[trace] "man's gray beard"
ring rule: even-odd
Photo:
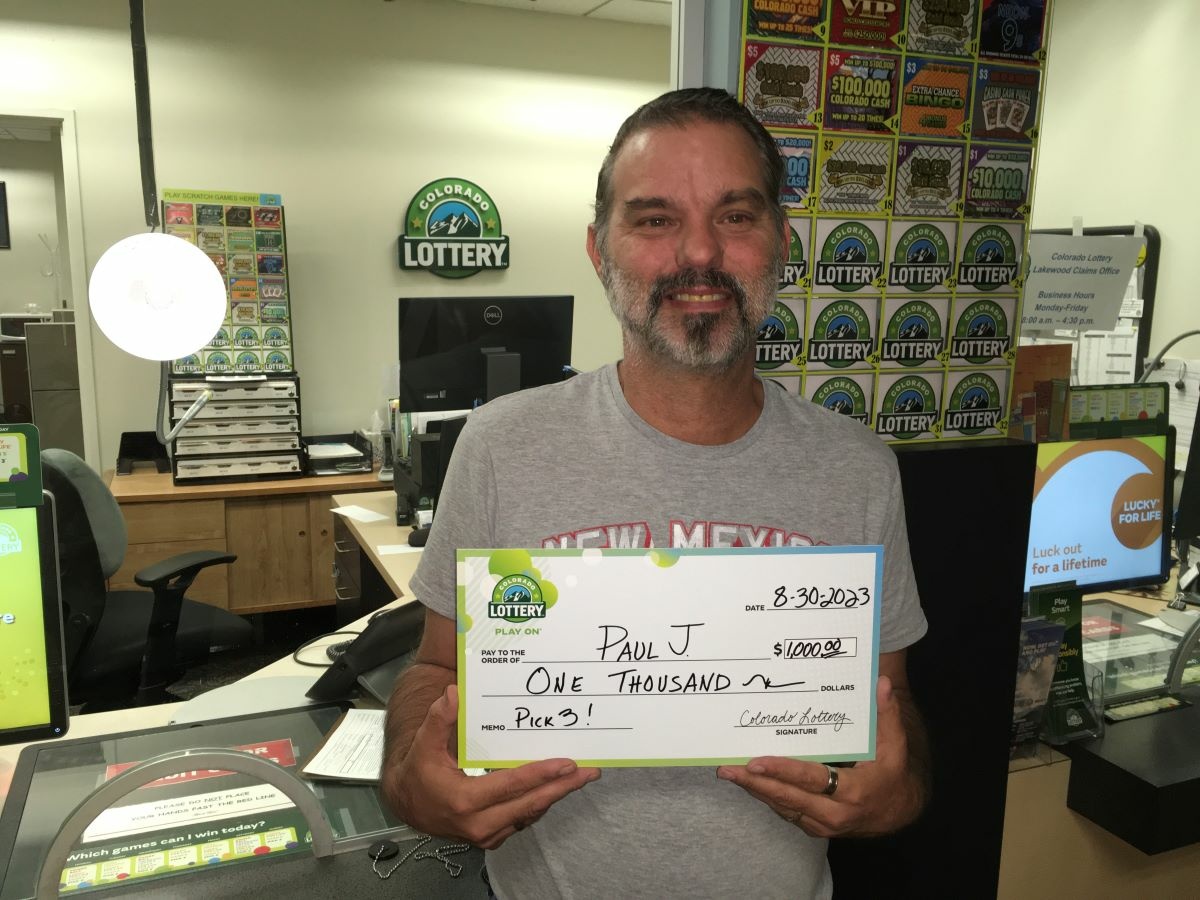
[[[682,367],[723,372],[735,364],[754,343],[759,325],[771,310],[774,303],[782,260],[776,257],[765,272],[746,283],[731,276],[726,276],[737,288],[732,291],[735,301],[736,328],[729,329],[723,340],[718,334],[722,321],[732,313],[693,313],[684,318],[684,344],[673,341],[655,326],[661,306],[661,284],[671,282],[671,278],[659,278],[650,288],[650,296],[647,300],[648,313],[644,321],[634,320],[628,313],[640,299],[641,288],[633,278],[606,258],[602,258],[601,277],[611,308],[626,332],[651,355],[668,360]]]

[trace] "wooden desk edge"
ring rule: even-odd
[[[105,473],[106,482],[118,503],[156,502],[191,499],[217,499],[256,496],[364,491],[379,489],[384,483],[379,481],[374,472],[327,476],[303,476],[296,478],[176,486],[170,473],[136,471],[129,475],[117,476],[111,469]]]
[[[365,493],[334,494],[331,499],[333,508],[350,505],[358,505],[389,517],[388,521],[363,523],[346,516],[341,517],[358,543],[362,551],[371,561],[397,598],[414,599],[408,584],[408,578],[412,573],[420,554],[404,554],[382,557],[377,553],[376,546],[381,543],[406,543],[412,528],[394,525],[395,493],[391,490]],[[404,571],[403,583],[397,575],[397,569]]]

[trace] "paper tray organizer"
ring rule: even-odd
[[[328,474],[351,474],[357,472],[370,472],[372,468],[372,447],[368,438],[358,433],[342,433],[329,435],[305,436],[301,439],[307,459],[307,474],[317,475]],[[323,456],[309,452],[310,447],[322,444],[346,444],[355,452],[337,456]]]
[[[298,375],[277,375],[264,379],[231,379],[215,377],[172,377],[170,384],[170,407],[172,424],[178,421],[201,392],[208,389],[213,395],[197,415],[184,426],[172,444],[172,469],[175,484],[212,483],[300,477],[305,474],[307,461],[300,435],[300,388]]]

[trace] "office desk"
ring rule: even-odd
[[[240,561],[230,566],[210,567],[199,574],[188,596],[242,614],[249,614],[334,604],[336,600],[331,572],[334,560],[332,495],[361,491],[376,491],[382,486],[374,473],[233,483],[174,486],[170,474],[137,468],[130,476],[109,475],[108,484],[121,508],[130,535],[125,562],[111,580],[112,589],[135,589],[133,573],[170,555],[204,548],[237,554]]]
[[[394,525],[396,495],[391,489],[369,493],[339,494],[331,498],[333,507],[358,506],[387,517],[384,521],[364,522],[342,515],[334,515],[334,558],[332,568],[339,626],[378,608],[394,599],[407,596],[408,583],[421,556],[420,549],[408,547],[407,541],[412,528]]]

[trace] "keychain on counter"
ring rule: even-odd
[[[428,835],[422,835],[417,844],[406,853],[386,872],[379,871],[379,861],[391,859],[399,854],[399,846],[397,842],[385,839],[372,844],[368,849],[368,853],[372,860],[372,869],[381,880],[386,880],[410,858],[417,860],[432,858],[440,861],[452,878],[458,877],[464,869],[462,865],[446,858],[470,850],[470,845],[466,843],[449,844],[426,851],[421,850],[434,839]]]

